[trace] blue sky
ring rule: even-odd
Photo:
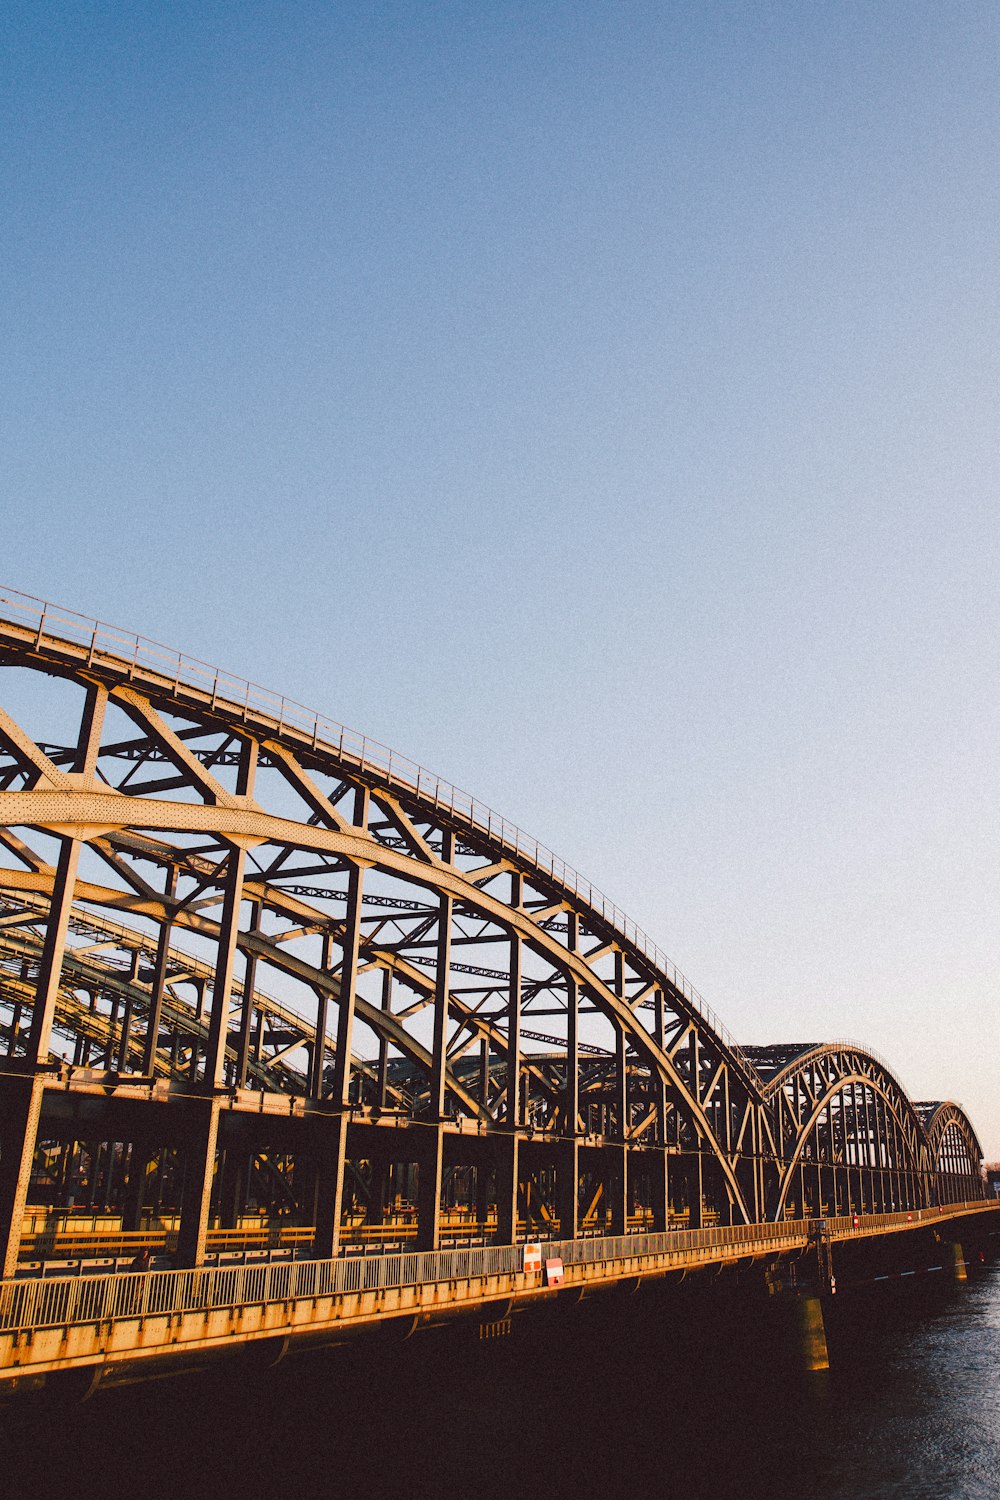
[[[0,428],[5,583],[149,634],[296,696],[426,762],[537,834],[613,896],[666,948],[742,1040],[856,1037],[882,1052],[917,1096],[963,1099],[993,1156],[1000,1156],[997,1056],[998,256],[1000,18],[994,4],[545,3],[521,4],[184,4],[8,4],[1,19]]]

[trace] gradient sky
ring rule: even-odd
[[[622,904],[675,959],[742,1041],[857,1038],[884,1055],[916,1098],[960,1098],[993,1157],[1000,1156],[997,1003],[998,367],[1000,363],[1000,11],[995,4],[535,0],[531,3],[8,3],[0,17],[0,334],[1,581],[147,634],[295,696],[425,762],[542,838]]]

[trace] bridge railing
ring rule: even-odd
[[[28,632],[36,649],[68,645],[85,650],[87,663],[103,662],[129,679],[164,685],[176,696],[187,694],[200,705],[217,706],[244,719],[250,718],[331,754],[361,772],[374,771],[389,784],[484,833],[503,850],[513,853],[572,893],[645,956],[706,1021],[752,1078],[757,1079],[755,1068],[711,1006],[652,939],[609,898],[550,849],[468,793],[391,748],[285,697],[157,642],[16,591],[0,587],[0,618]]]
[[[434,1283],[517,1275],[524,1270],[525,1246],[520,1244],[432,1252],[409,1252],[331,1260],[275,1262],[175,1271],[166,1270],[0,1281],[0,1334],[222,1309],[428,1285]],[[818,1221],[790,1220],[746,1225],[545,1242],[543,1255],[569,1266],[640,1259],[675,1253],[806,1241],[816,1230]],[[939,1218],[939,1209],[902,1213],[840,1218],[825,1221],[831,1233],[874,1231]],[[950,1213],[991,1206],[981,1202],[948,1206]]]

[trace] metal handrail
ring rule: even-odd
[[[361,771],[376,771],[391,786],[414,795],[487,836],[580,899],[629,944],[643,954],[700,1015],[761,1088],[758,1071],[711,1006],[654,941],[609,898],[550,849],[468,793],[378,741],[373,740],[290,699],[153,640],[0,585],[0,620],[30,632],[34,649],[62,643],[87,649],[87,664],[111,663],[131,681],[144,675],[168,684],[173,696],[183,696],[183,689],[244,719],[262,720],[281,734],[293,734]]]
[[[316,1260],[288,1261],[181,1270],[142,1271],[0,1281],[0,1334],[182,1313],[403,1288],[484,1277],[525,1275],[528,1287],[541,1284],[524,1267],[524,1244]],[[941,1218],[942,1214],[996,1207],[986,1199],[906,1212],[798,1220],[545,1242],[544,1255],[567,1266],[626,1261],[679,1253],[787,1242],[806,1243],[825,1225],[830,1234],[868,1232]]]

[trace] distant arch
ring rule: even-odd
[[[962,1107],[954,1101],[917,1102],[915,1109],[922,1122],[929,1153],[936,1200],[938,1204],[973,1200],[983,1195],[982,1148],[971,1122]]]

